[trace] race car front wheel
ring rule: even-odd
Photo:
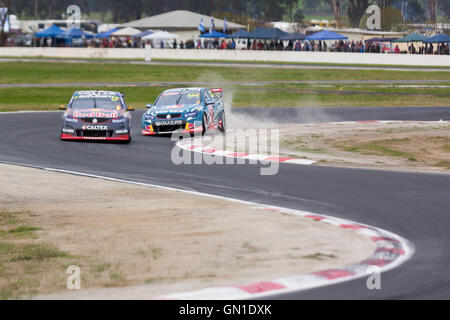
[[[128,130],[129,134],[129,138],[128,143],[131,143],[132,139],[132,131],[130,127],[129,128]]]
[[[220,120],[218,128],[220,132],[225,132],[226,130],[226,120],[225,111],[222,111],[222,113],[221,120]]]
[[[203,114],[202,125],[202,135],[204,135],[206,133],[207,129],[207,119],[205,114]]]

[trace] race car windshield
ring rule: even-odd
[[[159,98],[155,104],[156,107],[160,107],[176,105],[184,105],[199,104],[200,102],[200,92],[188,92],[184,93],[170,93],[162,94]]]
[[[73,100],[71,106],[72,109],[90,109],[97,108],[95,109],[117,110],[122,108],[121,102],[119,98],[115,99],[117,97],[109,98],[104,98],[106,97],[98,98],[99,97],[94,98],[90,97],[91,98],[78,98]]]

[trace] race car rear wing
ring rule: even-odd
[[[209,90],[214,93],[219,99],[222,99],[223,97],[223,88],[213,88]]]

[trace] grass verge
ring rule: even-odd
[[[234,107],[354,107],[379,106],[383,107],[396,106],[449,106],[448,88],[435,88],[431,87],[417,88],[375,88],[371,86],[358,87],[352,86],[329,86],[325,89],[316,86],[304,85],[289,86],[289,87],[282,86],[277,89],[272,86],[263,86],[256,88],[244,86],[225,88],[226,100],[231,100]],[[110,90],[119,91],[125,93],[127,103],[137,108],[145,108],[146,104],[153,103],[158,94],[164,90],[175,86],[168,85],[164,87],[155,86],[139,87],[130,87],[102,86],[86,88],[78,87],[70,87],[56,88],[52,87],[36,88],[0,88],[0,112],[27,110],[56,110],[60,104],[67,104],[74,91],[83,89]],[[226,99],[230,93],[231,99]]]
[[[153,58],[152,62],[181,63],[194,63],[209,64],[220,63],[233,65],[234,64],[263,65],[273,65],[275,69],[277,65],[282,66],[288,65],[299,66],[336,67],[372,68],[393,68],[416,69],[414,68],[423,69],[450,69],[450,67],[445,65],[441,66],[406,65],[369,64],[347,63],[321,63],[299,62],[271,61],[258,61],[236,60],[223,60],[219,59],[215,60],[209,60],[177,59],[165,59]],[[115,59],[105,58],[56,58],[39,56],[37,57],[26,57],[4,56],[0,58],[11,59],[16,59],[29,60],[42,59],[44,63],[47,60],[58,60],[62,62],[69,60],[75,60],[73,59],[89,62],[108,62],[112,63],[116,61],[122,62],[142,62],[144,59],[126,58],[119,58]]]
[[[413,154],[404,152],[394,149],[393,144],[398,144],[405,143],[409,141],[409,139],[403,139],[399,140],[391,139],[381,140],[373,141],[355,146],[347,147],[343,147],[343,151],[354,152],[364,154],[370,154],[383,156],[402,157],[410,159],[413,158]]]
[[[24,223],[19,217],[25,213],[11,212],[0,212],[0,299],[15,299],[34,294],[40,286],[43,278],[53,272],[53,277],[60,280],[59,283],[64,284],[63,276],[60,270],[65,270],[68,257],[71,258],[66,252],[61,251],[56,247],[50,244],[38,241],[39,236],[35,233],[42,229],[24,225]]]
[[[350,79],[355,81],[368,80],[450,80],[450,72],[442,72],[402,71],[379,70],[307,69],[274,69],[251,67],[234,68],[207,66],[190,66],[176,65],[172,66],[160,65],[143,65],[103,63],[99,64],[91,63],[76,63],[18,62],[3,63],[0,75],[0,83],[51,83],[90,82],[105,82],[110,83],[119,82],[182,81],[262,81],[317,80],[335,80]]]

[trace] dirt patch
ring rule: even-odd
[[[359,167],[428,172],[450,173],[450,123],[443,122],[401,122],[379,123],[328,124],[319,126],[296,127],[292,129],[281,128],[281,144],[280,148],[282,153],[314,159],[320,164]]]
[[[316,161],[316,165],[325,165],[422,172],[450,173],[450,123],[445,121],[427,122],[381,122],[347,123],[301,124],[279,125],[279,135],[274,136],[279,138],[279,154],[286,157],[305,158]],[[271,154],[267,150],[278,150],[277,146],[273,147],[277,142],[270,133],[264,134],[268,139],[269,145],[265,148],[261,148],[257,135],[262,133],[255,130],[243,131],[229,131],[226,139],[216,138],[206,145],[215,148],[221,148],[231,151],[249,153]],[[248,137],[242,138],[242,134],[248,134]],[[227,142],[235,140],[234,145]]]
[[[66,268],[70,265],[77,265],[82,269],[82,289],[129,286],[146,284],[145,290],[118,291],[111,289],[117,297],[147,298],[178,291],[190,290],[219,285],[230,285],[305,273],[328,268],[335,268],[364,260],[376,248],[371,241],[351,231],[293,216],[256,209],[248,205],[204,196],[195,196],[187,193],[158,189],[15,166],[0,165],[0,212],[21,212],[15,216],[32,229],[33,237],[14,239],[0,237],[0,243],[45,244],[65,254],[44,267],[28,271],[27,276],[30,281],[24,284],[19,283],[17,292],[28,295],[59,293],[50,297],[66,297]],[[19,268],[14,270],[5,255],[0,255],[3,264],[0,280],[0,287],[7,282],[17,281],[24,277],[24,271]],[[103,291],[81,290],[74,295],[70,292],[68,297],[111,297]],[[13,228],[2,221],[0,227],[5,231]]]

